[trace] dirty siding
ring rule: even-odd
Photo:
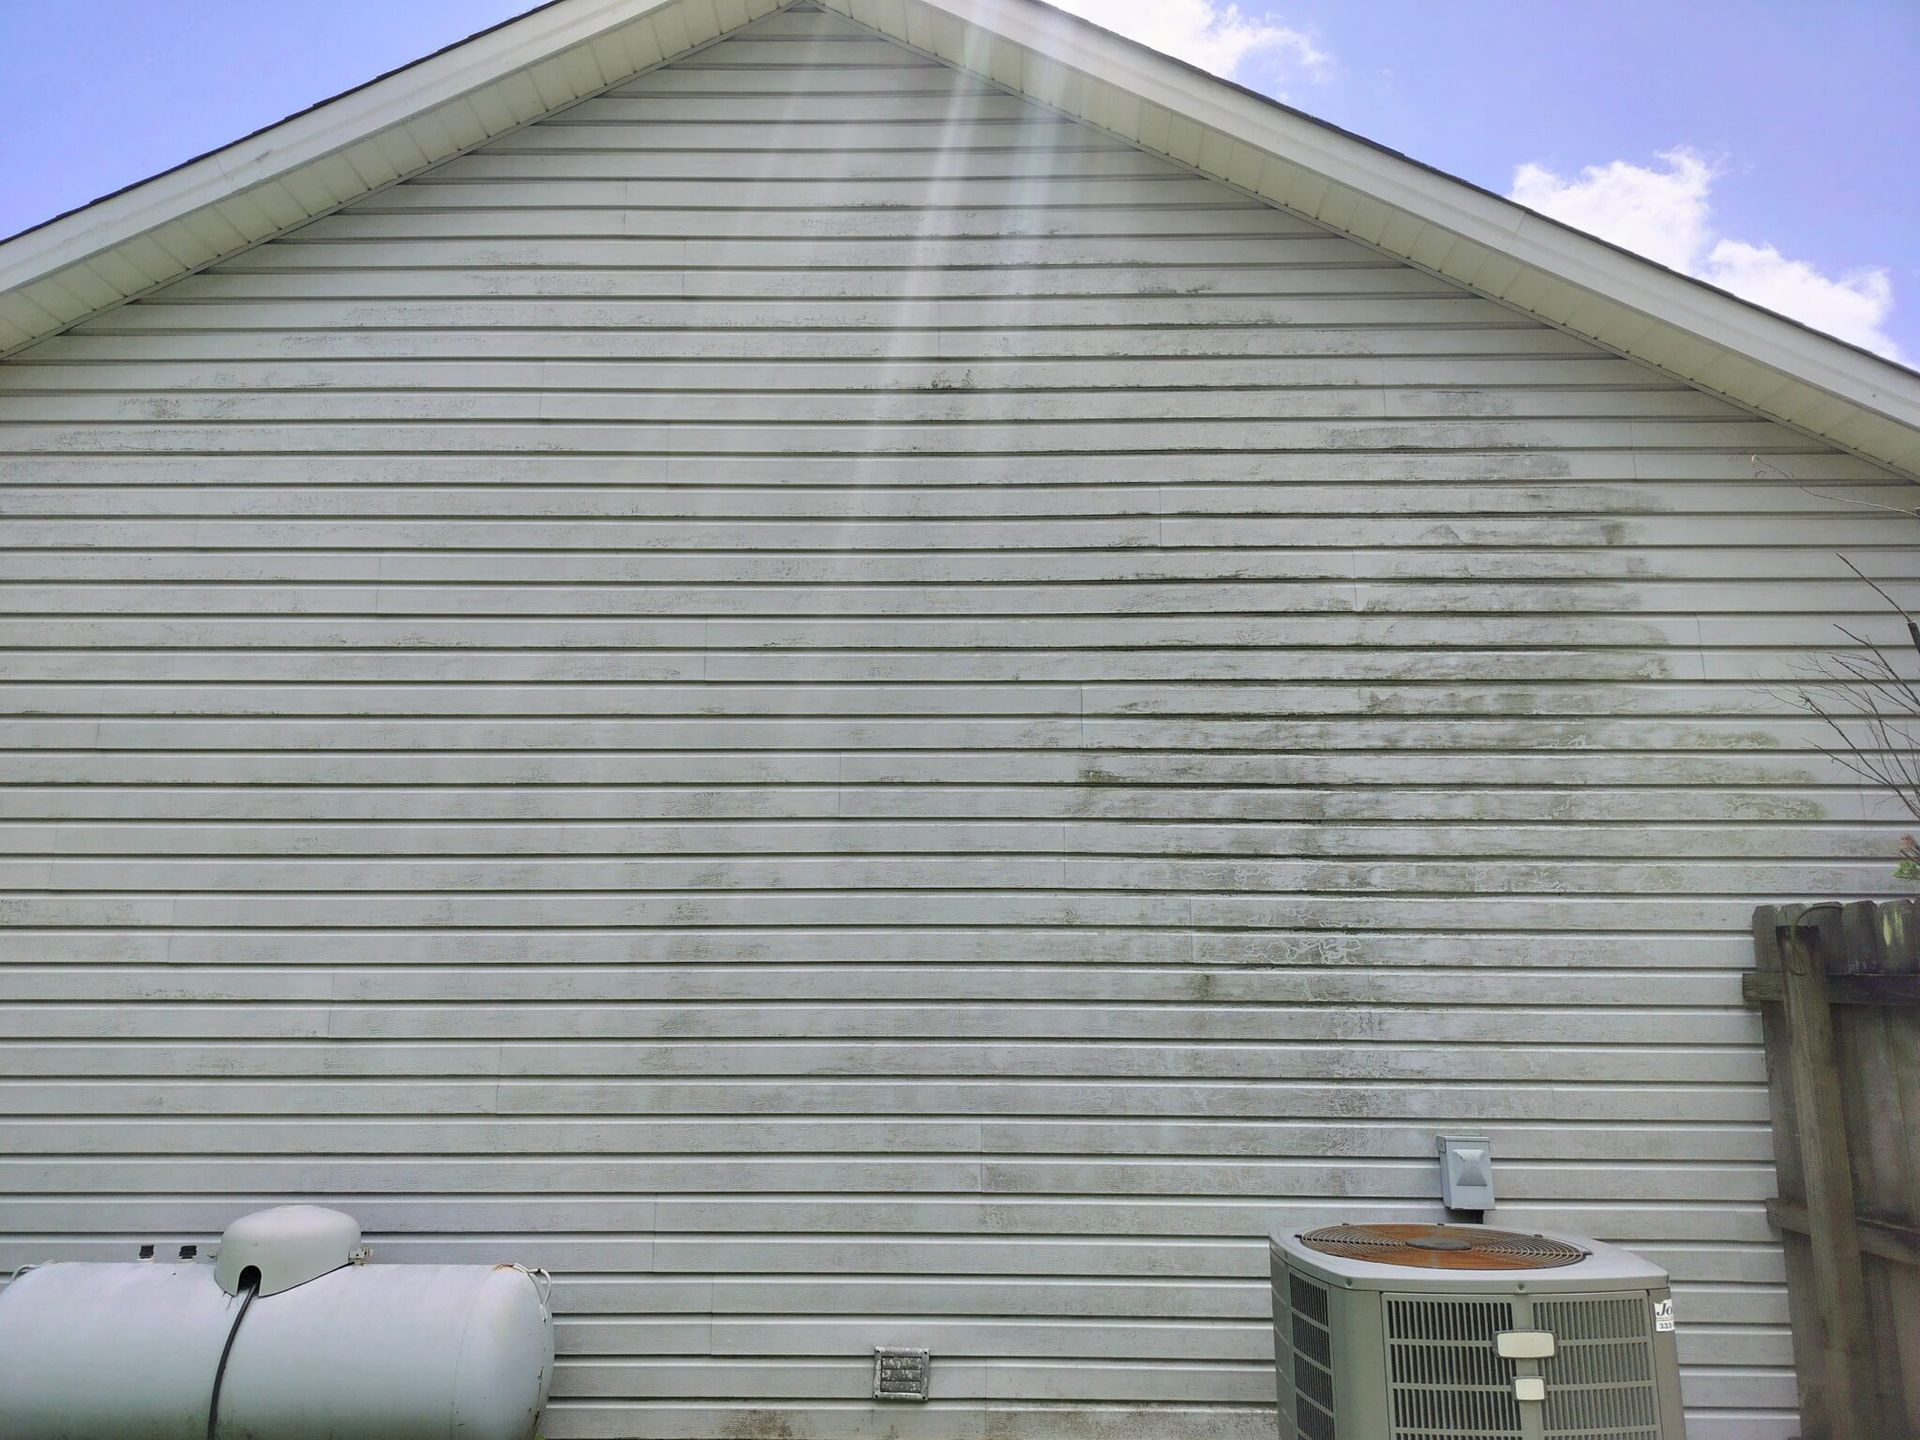
[[[1341,1214],[1432,1217],[1437,1129],[1482,1127],[1495,1139],[1505,1223],[1589,1232],[1645,1250],[1676,1274],[1695,1440],[1794,1433],[1782,1269],[1760,1207],[1773,1188],[1758,1030],[1737,992],[1754,900],[1881,888],[1892,827],[1767,690],[1803,650],[1883,619],[1834,557],[1911,580],[1914,549],[1862,500],[1907,499],[1903,482],[817,13],[792,12],[0,364],[5,685],[0,1261],[127,1256],[138,1240],[203,1240],[250,1206],[317,1197],[356,1212],[387,1260],[514,1258],[558,1271],[563,1353],[550,1436],[1270,1436],[1265,1232]],[[875,1342],[933,1348],[934,1403],[876,1410],[864,1400]]]

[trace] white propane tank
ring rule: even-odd
[[[247,1217],[229,1229],[217,1262],[52,1263],[26,1270],[0,1293],[0,1440],[206,1440],[218,1377],[217,1436],[263,1440],[530,1440],[550,1389],[555,1334],[543,1279],[518,1266],[356,1264],[359,1227],[339,1213],[300,1205]]]

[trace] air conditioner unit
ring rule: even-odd
[[[1684,1440],[1669,1277],[1655,1265],[1616,1247],[1575,1237],[1517,1233],[1470,1225],[1345,1224],[1273,1237],[1272,1258],[1281,1440]]]

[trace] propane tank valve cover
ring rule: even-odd
[[[293,1288],[349,1265],[362,1236],[356,1220],[342,1212],[313,1205],[291,1205],[255,1212],[234,1222],[223,1234],[215,1270],[215,1281],[230,1295],[243,1290],[242,1278],[249,1269],[258,1273],[257,1297],[267,1297]]]

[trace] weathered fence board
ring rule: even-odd
[[[1744,985],[1748,1001],[1764,1006],[1779,1195],[1768,1216],[1785,1234],[1796,1365],[1806,1440],[1868,1440],[1920,1434],[1920,907],[1913,902],[1761,907],[1755,914],[1756,970]]]

